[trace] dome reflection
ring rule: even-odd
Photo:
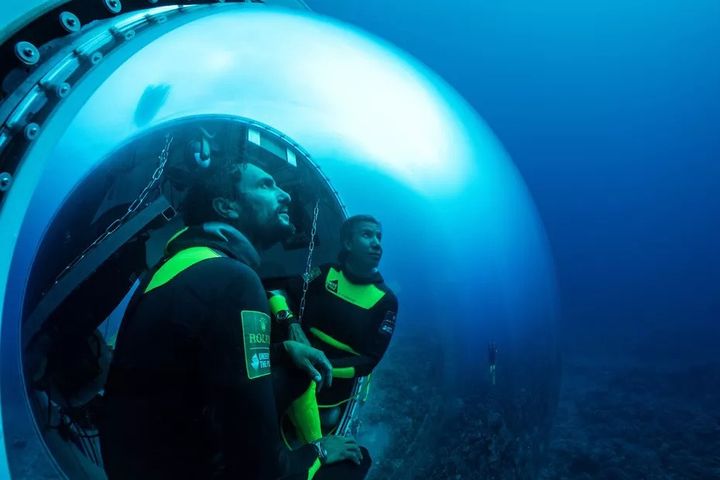
[[[390,349],[373,376],[371,394],[363,409],[359,438],[371,451],[375,464],[370,477],[402,479],[501,476],[505,478],[533,478],[541,457],[558,394],[559,362],[555,338],[554,279],[543,231],[523,182],[491,132],[461,98],[431,72],[390,45],[340,23],[304,13],[229,6],[173,30],[139,50],[108,77],[73,118],[64,120],[68,127],[51,153],[27,213],[18,245],[40,245],[45,231],[78,184],[93,181],[89,173],[145,132],[193,116],[218,115],[249,118],[283,132],[306,151],[341,204],[331,215],[369,213],[384,222],[383,275],[400,300],[398,324]],[[27,275],[36,260],[49,252],[39,251],[19,263],[13,272]],[[128,195],[147,179],[127,177]]]

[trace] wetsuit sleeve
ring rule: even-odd
[[[287,450],[281,442],[269,362],[276,360],[282,351],[279,347],[270,345],[270,323],[264,290],[255,272],[243,264],[227,259],[214,260],[218,266],[215,273],[226,280],[225,287],[214,300],[214,313],[206,331],[200,358],[200,375],[204,376],[208,405],[207,414],[213,427],[212,437],[217,443],[225,475],[229,478],[296,479],[312,478],[311,471],[317,467],[317,456],[313,447],[308,445],[294,451]]]
[[[293,313],[297,314],[302,296],[303,282],[304,275],[296,275],[292,277],[280,277],[263,280],[265,288],[268,292],[275,291],[284,297]],[[329,268],[329,264],[325,264],[314,268],[310,271],[308,279],[309,283],[315,282],[317,278],[322,278],[326,275]]]
[[[288,294],[286,289],[280,288],[267,290],[267,295],[272,315],[276,320],[279,313],[285,311],[290,313],[290,317],[286,319],[286,323],[298,323],[299,319],[295,314],[297,308],[290,305],[295,305],[296,303],[292,301],[292,297]]]
[[[283,324],[275,324],[284,330],[280,333],[286,336],[276,338],[286,338],[288,325],[294,323],[299,323],[299,306],[302,296],[304,279],[303,275],[289,277],[280,277],[263,280],[266,291],[274,319],[277,312],[283,310],[288,310],[293,315]],[[327,266],[321,266],[313,269],[309,274],[309,281],[311,282],[316,278],[322,274],[323,270],[327,271]]]
[[[365,347],[360,355],[349,355],[331,359],[334,375],[348,377],[369,375],[379,362],[388,348],[391,339],[394,332],[398,308],[397,298],[392,292],[388,292],[385,299],[378,305],[374,307],[375,311],[374,321],[371,328],[367,330],[367,336],[363,343]]]
[[[301,276],[291,277],[275,278],[264,281],[264,285],[266,290],[268,301],[274,323],[275,331],[273,332],[275,340],[287,339],[289,335],[289,325],[299,323],[299,319],[297,315],[299,300],[301,298],[303,281]],[[281,321],[280,316],[286,316]]]

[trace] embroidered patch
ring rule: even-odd
[[[268,315],[264,313],[255,311],[241,311],[241,317],[244,345],[246,369],[248,378],[252,380],[270,374],[271,367],[269,346],[270,344],[270,319]]]
[[[326,282],[326,288],[330,291],[336,293],[338,290],[338,280],[329,280],[331,281]]]
[[[383,320],[379,328],[379,332],[391,335],[394,331],[396,319],[396,313],[392,311],[387,311]]]

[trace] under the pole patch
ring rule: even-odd
[[[245,359],[247,376],[250,380],[271,374],[270,351],[270,317],[266,314],[262,312],[252,311],[241,311],[241,317],[244,343]]]

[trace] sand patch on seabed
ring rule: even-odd
[[[372,424],[364,424],[361,432],[359,433],[358,438],[359,443],[364,446],[370,451],[373,458],[379,459],[384,458],[391,441],[391,433],[389,428],[387,425],[380,423],[376,423]]]
[[[693,366],[674,367],[651,365],[632,365],[595,359],[566,365],[559,406],[548,452],[548,462],[538,480],[592,480],[597,479],[628,480],[705,480],[720,477],[720,363],[706,363]]]

